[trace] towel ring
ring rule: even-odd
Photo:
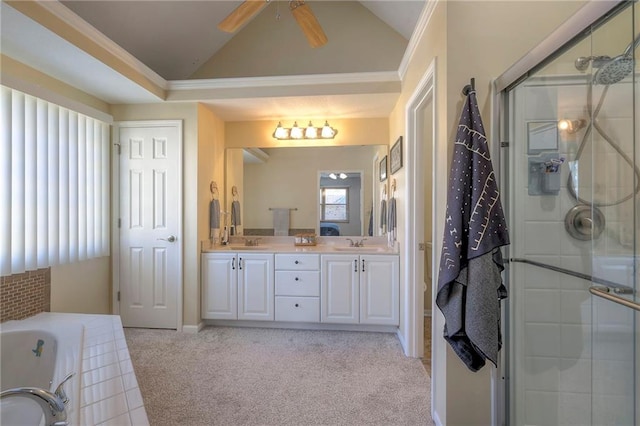
[[[238,195],[238,191],[236,186],[232,186],[231,191],[231,193],[233,197],[237,197]]]
[[[218,189],[217,184],[215,181],[211,181],[210,186],[210,191],[212,195],[212,197],[215,197],[217,194],[218,196]]]

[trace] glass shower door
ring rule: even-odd
[[[640,43],[640,8],[632,1],[628,6],[596,25],[581,40],[576,40],[539,66],[506,92],[505,102],[508,107],[509,172],[507,201],[511,236],[507,325],[508,335],[508,425],[640,425],[638,382],[640,355],[639,316],[632,303],[639,302],[640,197],[637,192],[640,185],[640,89],[633,55]],[[617,302],[627,300],[630,307]]]
[[[634,56],[636,35],[639,31],[633,26],[639,16],[635,6],[627,8],[593,30],[590,40],[591,44],[590,84],[588,88],[587,110],[592,124],[587,143],[591,164],[586,167],[587,173],[580,176],[577,186],[584,185],[585,198],[575,197],[591,210],[591,218],[600,215],[607,220],[600,225],[605,236],[591,240],[593,276],[612,282],[593,282],[590,287],[592,324],[591,331],[591,419],[593,425],[638,425],[637,400],[638,338],[637,315],[632,305],[624,301],[637,301],[638,279],[637,263],[638,231],[638,195],[636,191],[640,182],[640,172],[637,161],[638,131],[636,104],[639,99],[637,80],[634,76]]]

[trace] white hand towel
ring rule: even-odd
[[[274,236],[289,236],[289,221],[290,209],[286,208],[274,208],[273,211],[273,218]]]

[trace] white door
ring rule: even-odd
[[[201,263],[202,273],[202,317],[206,319],[225,319],[234,320],[238,318],[237,287],[238,278],[237,269],[237,257],[235,253],[207,253],[202,255]]]
[[[119,169],[119,281],[120,296],[119,311],[124,327],[178,328],[178,300],[182,285],[181,268],[181,231],[180,226],[181,208],[181,122],[127,122],[116,125],[116,140],[120,144]]]
[[[256,254],[238,253],[238,319],[245,320],[255,320],[274,321],[274,254]]]
[[[321,322],[330,323],[359,323],[359,260],[357,255],[323,255],[321,260],[322,264],[321,277]]]
[[[360,324],[399,325],[399,256],[377,255],[361,255],[360,260]]]

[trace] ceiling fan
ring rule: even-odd
[[[305,35],[311,47],[320,47],[327,43],[327,37],[310,7],[302,0],[293,0],[289,2],[289,8],[295,19]],[[252,18],[268,4],[270,0],[247,0],[242,3],[218,24],[218,28],[222,31],[233,33]]]

